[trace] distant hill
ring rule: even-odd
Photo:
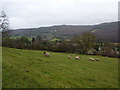
[[[53,36],[57,35],[61,37],[63,36],[70,37],[76,35],[80,35],[85,32],[91,32],[96,35],[98,40],[105,40],[115,42],[119,41],[118,40],[118,22],[113,22],[109,23],[104,23],[96,25],[61,25],[55,26],[45,27],[35,28],[19,29],[13,30],[10,32],[10,36],[28,36],[30,37],[40,35]]]

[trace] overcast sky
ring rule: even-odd
[[[5,11],[9,19],[11,29],[12,28],[19,28],[38,27],[45,26],[58,25],[64,24],[77,25],[90,25],[106,22],[111,22],[118,21],[118,1],[120,0],[0,0],[0,12],[1,10]]]

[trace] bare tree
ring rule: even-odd
[[[3,11],[1,11],[0,14],[0,31],[5,31],[9,30],[9,24],[7,16],[5,12]]]

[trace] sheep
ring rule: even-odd
[[[99,61],[99,58],[94,59],[97,61]]]
[[[75,58],[76,60],[80,60],[81,57],[80,56],[76,56]]]
[[[94,58],[89,57],[89,60],[94,61]]]
[[[44,56],[50,57],[49,56],[51,55],[47,52],[43,52]]]
[[[70,55],[69,54],[68,59],[71,59],[73,57]]]

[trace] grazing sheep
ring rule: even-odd
[[[49,56],[51,55],[47,52],[43,52],[44,56],[50,57]]]
[[[97,61],[99,61],[99,58],[94,59]]]
[[[71,59],[73,57],[70,55],[69,54],[68,59]]]
[[[89,56],[89,60],[94,61],[94,58],[90,58]]]
[[[76,60],[80,60],[81,57],[80,56],[76,56],[75,58]]]

